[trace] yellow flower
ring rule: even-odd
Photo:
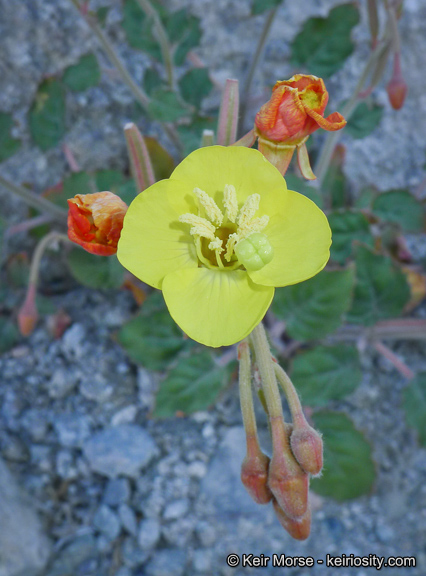
[[[215,347],[234,344],[247,336],[262,319],[269,307],[276,287],[298,283],[317,274],[328,262],[331,233],[326,217],[316,205],[304,196],[287,189],[285,181],[277,169],[258,151],[242,147],[213,146],[196,150],[177,166],[169,179],[160,181],[144,191],[131,204],[124,219],[117,255],[121,264],[144,282],[162,291],[171,316],[188,336],[203,344]]]

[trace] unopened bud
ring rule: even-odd
[[[26,298],[18,313],[18,323],[19,329],[22,335],[26,337],[30,335],[33,331],[36,325],[38,318],[38,313],[36,305],[36,288],[35,284],[30,284],[28,287]]]
[[[274,437],[278,433],[282,434],[281,439],[273,440],[274,450],[273,456],[269,468],[268,484],[271,491],[285,514],[292,519],[298,519],[305,515],[308,503],[309,476],[299,465],[291,451],[287,436],[282,427],[282,431],[274,430],[274,425],[272,425],[272,433]]]
[[[389,99],[391,105],[395,110],[399,110],[403,106],[407,92],[408,88],[401,71],[400,54],[396,53],[394,57],[393,72],[392,77],[387,86],[387,91]]]
[[[290,437],[290,443],[292,451],[297,461],[304,471],[314,476],[318,475],[321,472],[323,464],[323,445],[321,436],[319,433],[306,423],[306,425],[299,428],[294,429]]]
[[[281,508],[276,500],[274,500],[273,505],[275,513],[280,523],[287,532],[296,540],[303,540],[307,539],[310,533],[311,523],[311,512],[309,506],[304,516],[300,518],[296,519],[289,518]]]
[[[267,484],[268,478],[269,458],[259,450],[256,455],[251,454],[247,454],[242,464],[241,471],[241,480],[246,489],[254,501],[259,504],[268,504],[272,497],[272,494]]]

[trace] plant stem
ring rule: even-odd
[[[383,320],[368,328],[352,325],[347,325],[340,328],[332,335],[327,338],[327,340],[338,340],[355,341],[361,339],[365,339],[369,341],[382,340],[426,340],[426,319],[406,318],[398,318],[400,319]]]
[[[251,379],[251,364],[249,346],[247,340],[243,340],[238,347],[239,369],[239,385],[240,401],[244,427],[248,437],[257,439],[257,429],[253,403]]]
[[[342,109],[341,113],[347,121],[348,121],[361,98],[360,94],[365,83],[376,62],[380,52],[379,48],[377,48],[371,52],[370,56],[351,96]],[[320,154],[314,169],[318,182],[322,182],[327,172],[335,147],[341,136],[341,129],[340,131],[330,132],[327,135]]]
[[[14,194],[20,197],[30,206],[40,211],[46,212],[52,215],[55,220],[61,223],[66,223],[67,217],[67,212],[63,209],[57,206],[48,200],[22,187],[7,180],[0,175],[0,184]]]
[[[275,374],[286,396],[290,410],[294,427],[300,426],[306,423],[306,421],[300,400],[298,395],[291,380],[283,368],[278,363],[274,362]]]
[[[116,53],[102,29],[91,16],[83,16],[100,43],[111,62],[119,73],[123,81],[128,87],[137,101],[138,101],[144,110],[147,111],[150,103],[150,98],[134,81],[121,59]],[[170,139],[181,153],[182,145],[176,132],[172,126],[168,124],[163,124],[164,129]],[[81,8],[78,0],[70,0],[81,14]]]
[[[249,100],[251,86],[257,66],[259,62],[269,33],[276,14],[278,9],[278,5],[269,12],[264,24],[261,35],[257,44],[255,53],[252,59],[244,87],[243,92],[243,100],[241,106],[241,111],[240,128],[244,131],[244,125],[247,108]]]
[[[165,29],[157,12],[148,0],[137,0],[138,3],[147,16],[153,18],[154,27],[157,35],[157,39],[160,46],[165,67],[169,86],[172,91],[174,88],[174,78],[172,54],[167,34]]]
[[[29,285],[37,287],[38,281],[39,271],[41,259],[45,251],[49,244],[53,241],[63,241],[70,242],[68,236],[64,234],[56,232],[51,232],[43,237],[41,241],[37,245],[32,258],[29,277]]]

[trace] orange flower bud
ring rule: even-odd
[[[296,459],[304,471],[314,476],[319,474],[321,472],[323,464],[323,445],[321,435],[308,424],[306,422],[306,425],[302,427],[294,429],[290,437],[290,442],[292,451]]]
[[[322,79],[308,75],[296,75],[287,81],[279,81],[275,84],[270,101],[262,106],[255,119],[255,129],[259,138],[287,145],[298,145],[318,128],[322,128],[329,131],[339,130],[345,126],[346,120],[337,111],[324,119],[324,113],[328,100],[328,93]]]
[[[68,236],[70,240],[78,244],[90,253],[103,256],[115,255],[123,224],[123,220],[128,207],[118,196],[108,191],[84,195],[78,194],[73,198],[68,200],[69,209],[68,218]]]
[[[400,58],[400,54],[396,53],[394,57],[393,69],[393,73],[392,77],[387,86],[387,91],[389,100],[391,105],[395,110],[399,110],[403,106],[407,92],[408,88],[403,77],[401,67]]]
[[[38,318],[38,313],[36,305],[36,288],[35,284],[29,284],[25,301],[19,310],[18,315],[18,326],[21,334],[26,337],[30,335],[33,331],[36,325]]]
[[[311,512],[309,506],[304,516],[300,518],[295,520],[288,517],[279,506],[278,502],[274,499],[273,504],[275,513],[279,521],[282,526],[294,539],[299,540],[303,540],[307,539],[310,533],[311,523]]]
[[[305,143],[310,134],[319,128],[329,131],[339,130],[346,125],[346,121],[340,113],[335,112],[324,119],[324,113],[328,100],[328,93],[322,79],[308,75],[296,75],[287,81],[280,81],[275,84],[270,101],[263,105],[255,118],[254,135],[259,138],[258,145],[259,149],[271,163],[275,165],[284,176],[295,150],[297,147],[299,166],[304,177],[311,180],[316,178],[310,167]]]
[[[268,477],[269,458],[258,449],[257,442],[254,450],[250,450],[243,461],[241,469],[241,480],[246,489],[255,502],[259,504],[266,504],[272,499],[272,494],[267,485]]]

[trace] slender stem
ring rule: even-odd
[[[377,60],[380,50],[377,48],[372,51],[363,71],[351,96],[342,109],[341,113],[347,121],[348,121],[361,98],[360,94],[365,83]],[[327,172],[333,153],[335,147],[341,136],[341,130],[328,133],[317,162],[314,171],[319,182],[322,182]]]
[[[244,129],[244,125],[247,108],[249,100],[251,86],[257,66],[259,62],[269,33],[276,14],[278,9],[278,5],[269,12],[264,24],[261,35],[257,44],[255,53],[252,59],[244,87],[243,93],[244,95],[241,107],[241,116],[240,125],[241,129]]]
[[[170,89],[174,90],[174,82],[173,63],[172,54],[168,37],[165,29],[157,12],[148,0],[137,0],[138,3],[147,16],[152,18],[158,41],[162,53],[163,61],[165,65],[168,82]]]
[[[118,56],[101,28],[93,18],[83,14],[86,21],[97,38],[108,57],[119,73],[123,81],[128,87],[137,101],[139,102],[144,110],[147,110],[150,103],[150,99],[146,93],[136,84],[119,56]],[[180,152],[182,149],[182,145],[176,132],[172,126],[168,124],[163,124],[163,128],[173,143]],[[78,0],[70,0],[81,14],[81,8]]]
[[[347,325],[340,328],[332,335],[326,338],[330,341],[337,340],[355,341],[361,339],[365,339],[370,341],[379,340],[402,340],[406,339],[411,340],[426,340],[426,319],[406,318],[379,321],[371,328],[366,328],[354,325]]]
[[[37,287],[39,271],[41,259],[46,249],[51,242],[56,241],[63,241],[70,242],[67,235],[56,232],[51,232],[44,237],[37,245],[32,258],[29,277],[29,285]]]
[[[374,343],[374,348],[381,354],[388,359],[401,374],[405,377],[410,380],[415,377],[415,373],[401,360],[398,357],[395,353],[381,342],[378,341]]]
[[[247,437],[256,438],[257,440],[257,429],[253,402],[251,380],[251,364],[249,346],[247,340],[243,340],[238,347],[239,369],[239,384],[240,400],[243,422]]]
[[[275,374],[286,396],[290,410],[294,427],[300,426],[306,423],[306,419],[304,415],[301,403],[298,395],[291,380],[283,368],[276,362],[274,363]]]
[[[7,189],[14,194],[22,198],[28,205],[33,207],[40,211],[46,212],[52,215],[55,220],[61,223],[66,222],[67,216],[67,212],[63,209],[57,206],[45,198],[34,193],[22,187],[7,180],[0,175],[0,185]]]
[[[9,238],[18,233],[25,232],[34,228],[41,225],[52,222],[52,216],[43,214],[19,223],[8,228],[5,233],[5,238]]]
[[[264,393],[269,414],[271,421],[275,419],[279,420],[283,420],[283,413],[280,395],[275,374],[271,353],[265,330],[263,324],[259,323],[252,332],[250,337],[255,352],[256,362],[258,366],[262,384],[262,389]]]

